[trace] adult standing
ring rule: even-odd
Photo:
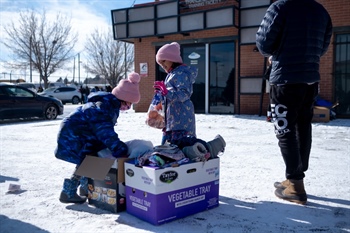
[[[86,103],[89,95],[90,93],[90,89],[86,84],[85,91],[85,96],[84,103]]]
[[[79,90],[81,94],[81,99],[80,97],[81,103],[82,104],[86,103],[85,102],[85,94],[86,96],[85,90],[82,85],[81,85]]]
[[[270,76],[270,96],[272,116],[275,128],[275,132],[286,168],[285,173],[286,179],[282,182],[275,182],[275,195],[282,199],[301,204],[306,204],[307,196],[303,181],[308,168],[312,137],[312,128],[313,106],[318,94],[320,76],[319,69],[320,57],[325,54],[329,46],[332,33],[332,24],[330,16],[324,7],[314,0],[280,0],[273,3],[268,9],[256,34],[256,44],[261,54],[267,57],[272,55],[272,68]]]

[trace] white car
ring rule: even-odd
[[[34,92],[34,93],[38,93],[37,92],[36,86],[32,83],[28,83],[24,82],[23,83],[19,83],[16,85],[23,87],[24,87]]]
[[[39,94],[40,95],[54,97],[62,101],[63,104],[67,103],[78,104],[81,102],[81,92],[77,89],[73,87],[52,87],[47,89],[46,89],[42,92],[37,94]]]

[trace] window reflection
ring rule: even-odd
[[[234,113],[234,107],[235,80],[234,57],[234,42],[227,43],[218,43],[210,45],[210,66],[209,89],[209,113]]]

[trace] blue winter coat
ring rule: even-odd
[[[166,109],[166,117],[165,121],[166,127],[166,131],[183,130],[188,132],[188,135],[196,136],[194,106],[190,98],[193,92],[193,84],[197,76],[198,72],[197,68],[184,65],[180,65],[174,69],[169,72],[165,80],[165,84],[168,90],[166,97],[165,95]]]
[[[271,5],[268,9],[256,34],[256,44],[260,52],[267,57],[272,55],[272,68],[269,81],[273,84],[298,83],[311,83],[320,81],[319,66],[320,58],[327,50],[330,43],[332,32],[332,24],[331,19],[328,13],[322,5],[313,0],[279,0]]]
[[[114,157],[126,156],[128,147],[119,139],[118,134],[113,130],[119,116],[120,102],[113,94],[105,92],[96,92],[89,95],[87,103],[79,107],[62,121],[58,135],[57,142],[57,147],[55,151],[56,158],[76,164],[80,165],[86,155],[95,153],[105,148],[109,148],[112,152]]]

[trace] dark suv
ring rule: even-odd
[[[26,88],[16,85],[3,83],[0,83],[0,119],[26,118],[37,117],[43,118],[51,120],[56,119],[58,115],[62,115],[64,107],[61,101],[55,98],[41,96],[31,91]]]

